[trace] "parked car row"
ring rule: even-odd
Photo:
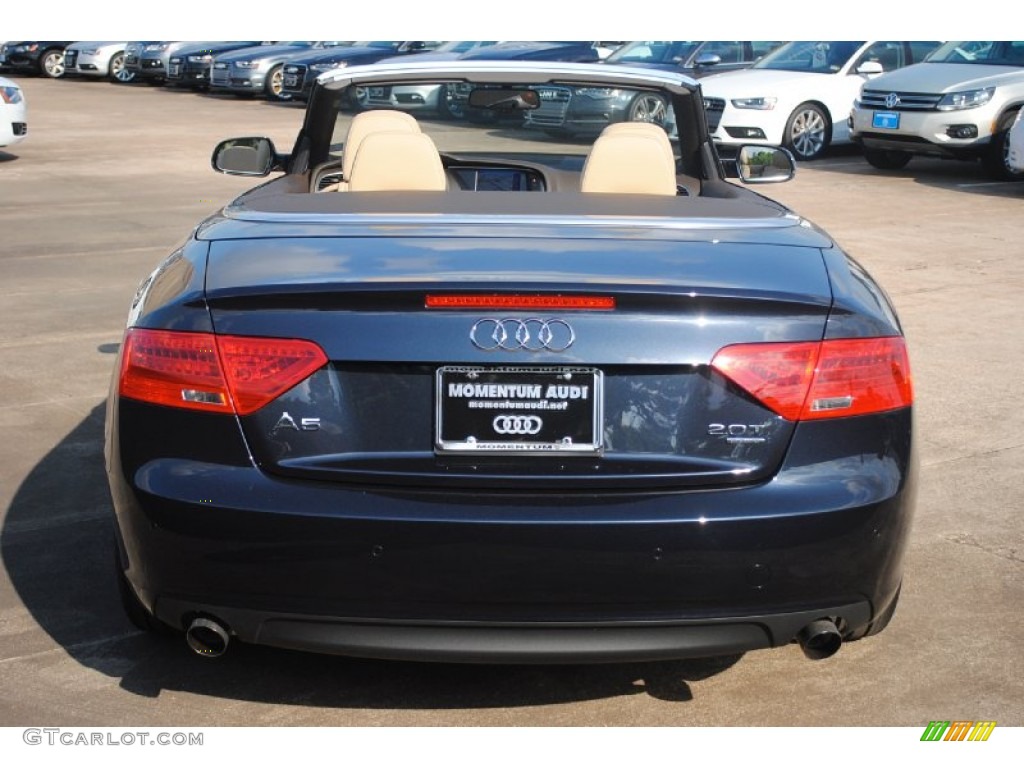
[[[109,78],[117,82],[147,81],[283,100],[308,99],[317,77],[330,70],[379,62],[397,62],[413,54],[422,62],[453,60],[498,60],[595,62],[675,72],[701,80],[708,126],[716,146],[727,153],[744,143],[784,146],[800,161],[819,159],[831,146],[857,142],[871,166],[889,171],[904,167],[915,154],[982,161],[989,172],[999,179],[1018,179],[1022,172],[1011,163],[1010,129],[1024,102],[1024,42],[951,41],[634,41],[621,45],[595,41],[289,41],[271,44],[266,41],[145,41],[141,42],[12,42],[0,47],[0,68],[57,77],[69,74]],[[568,83],[538,87],[539,105],[515,115],[516,121],[558,137],[595,136],[611,122],[654,122],[674,136],[676,127],[670,104],[648,89],[578,87]],[[448,119],[498,121],[500,113],[467,107],[467,89],[456,84],[354,87],[343,103],[354,111],[383,107]]]

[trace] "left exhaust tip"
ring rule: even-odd
[[[217,658],[223,655],[227,650],[230,640],[228,632],[224,625],[215,619],[201,617],[193,619],[186,631],[186,641],[191,650],[200,656],[207,658]]]
[[[822,660],[832,656],[840,649],[842,642],[842,636],[835,623],[830,619],[820,619],[809,624],[800,631],[797,638],[801,648],[806,657],[812,660]]]

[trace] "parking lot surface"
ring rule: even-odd
[[[1024,267],[1024,184],[993,183],[973,164],[916,159],[903,171],[886,174],[873,170],[850,148],[801,166],[795,181],[758,188],[825,228],[887,288],[904,322],[914,368],[921,470],[918,510],[906,563],[901,605],[883,634],[846,645],[830,660],[810,663],[796,646],[712,659],[656,663],[549,667],[467,666],[369,661],[236,646],[215,663],[193,657],[182,639],[156,639],[134,630],[120,611],[112,569],[111,511],[103,468],[103,409],[112,366],[131,297],[140,281],[204,218],[253,183],[210,171],[209,153],[221,137],[268,135],[286,152],[303,119],[301,107],[143,86],[19,77],[29,104],[29,138],[0,156],[0,554],[0,725],[636,725],[925,725],[931,720],[995,720],[1001,725],[1024,725],[1024,529],[1020,499],[1024,484],[1024,415],[1020,374]]]

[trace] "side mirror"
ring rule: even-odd
[[[876,61],[865,61],[856,70],[857,74],[872,76],[878,75],[884,73],[884,69],[881,63]]]
[[[795,174],[795,160],[789,151],[783,148],[755,145],[742,145],[737,153],[736,164],[739,179],[744,183],[754,184],[783,182],[792,179]]]
[[[282,169],[282,160],[277,154],[273,142],[267,137],[247,137],[226,140],[219,143],[214,150],[211,160],[212,168],[222,173],[233,175],[262,177],[268,175],[271,171]]]
[[[716,54],[700,54],[695,61],[696,67],[712,67],[720,64],[722,60],[720,56]]]

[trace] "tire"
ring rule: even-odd
[[[982,159],[983,164],[989,175],[998,180],[1005,181],[1024,181],[1024,172],[1017,172],[1011,169],[1008,163],[1009,159],[1009,131],[1016,117],[1016,112],[1010,112],[1001,117],[996,131],[991,138],[990,147]]]
[[[897,150],[886,150],[870,149],[864,148],[864,156],[867,162],[872,166],[881,170],[898,170],[903,168],[908,164],[912,157],[910,153]]]
[[[627,122],[642,122],[653,123],[665,127],[668,113],[668,106],[665,100],[656,94],[640,93],[632,101],[629,106],[626,117]]]
[[[267,76],[265,84],[265,91],[268,99],[274,101],[291,101],[291,95],[283,92],[283,63],[272,68]]]
[[[112,82],[125,84],[132,82],[135,78],[135,72],[125,69],[124,64],[125,57],[123,51],[118,51],[111,59],[108,70],[108,77]]]
[[[790,150],[797,160],[806,161],[819,158],[829,146],[831,139],[831,122],[829,117],[821,106],[808,102],[800,105],[794,110],[786,124],[783,139],[783,145]]]
[[[55,79],[62,77],[65,72],[63,60],[63,50],[54,48],[44,51],[39,60],[39,66],[40,74],[47,77]]]
[[[462,120],[466,118],[464,102],[458,100],[453,98],[448,85],[441,85],[437,98],[437,110],[439,118],[447,120]]]

